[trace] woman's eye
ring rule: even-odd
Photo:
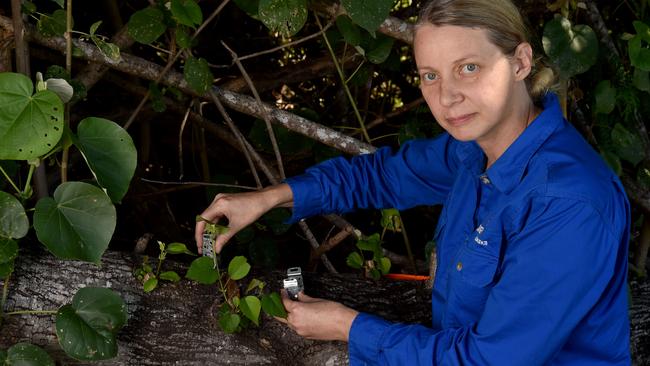
[[[477,71],[478,71],[478,65],[474,64],[466,64],[462,66],[461,72],[466,73],[473,73]]]
[[[423,80],[426,81],[433,81],[437,79],[437,75],[435,73],[429,72],[423,74]]]

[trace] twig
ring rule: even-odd
[[[273,129],[269,115],[266,111],[259,95],[253,83],[245,69],[241,63],[237,58],[237,55],[225,42],[221,41],[221,45],[228,50],[230,54],[246,81],[250,89],[262,112],[263,118],[266,124],[268,134],[271,141],[277,162],[280,175],[282,179],[286,178],[281,155]]]
[[[153,180],[144,178],[139,179],[144,182],[151,183],[166,185],[182,185],[203,186],[224,187],[231,188],[235,188],[247,190],[257,190],[260,188],[256,187],[230,184],[214,183],[203,182],[191,181],[176,181],[178,182]]]
[[[250,154],[247,146],[241,133],[237,128],[227,112],[217,97],[211,89],[209,93],[214,103],[217,107],[222,116],[226,122],[231,131],[235,136],[238,140],[242,147],[242,151],[244,154],[251,170],[257,185],[260,189],[262,186],[262,184]]]
[[[179,169],[180,171],[179,180],[182,180],[184,175],[183,152],[182,135],[190,113],[192,107],[193,101],[192,101],[186,111],[183,118],[179,131],[178,153],[179,163]]]
[[[305,37],[271,49],[266,50],[239,57],[235,60],[241,61],[259,56],[270,53],[289,47],[299,44],[312,39],[320,36],[330,28],[334,23],[328,23],[323,29],[318,32]]]
[[[25,28],[23,22],[21,7],[22,3],[20,0],[11,0],[12,17],[14,30],[13,30],[15,42],[16,56],[16,68],[18,72],[30,76],[29,49],[24,37],[25,33]]]
[[[314,250],[318,250],[319,246],[318,242],[309,228],[304,219],[299,221],[299,225],[305,234],[308,241]],[[331,273],[338,273],[338,272],[331,263],[325,254],[320,255],[321,260],[327,269]]]
[[[66,0],[66,32],[63,34],[66,41],[65,61],[67,74],[72,76],[72,0]],[[69,147],[66,143],[63,148],[61,164],[61,183],[68,181],[67,173],[68,171],[69,151]],[[65,112],[64,120],[65,128],[69,128],[70,124],[70,104],[65,104]]]

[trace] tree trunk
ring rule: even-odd
[[[152,293],[144,294],[141,286],[133,276],[133,269],[141,264],[141,258],[129,254],[108,252],[104,255],[101,268],[89,263],[58,260],[46,253],[23,253],[17,258],[15,274],[10,278],[9,295],[5,311],[28,310],[53,310],[70,302],[75,292],[85,286],[109,287],[121,295],[127,305],[130,320],[118,335],[119,351],[117,358],[93,364],[120,365],[276,365],[347,365],[347,344],[340,342],[313,341],[302,339],[281,323],[265,316],[259,328],[252,328],[235,335],[225,334],[219,329],[215,315],[220,299],[217,288],[183,280],[177,284],[162,282]],[[335,300],[360,310],[375,313],[396,321],[430,323],[430,305],[429,296],[423,285],[413,283],[375,282],[351,276],[337,276],[306,273],[305,278],[306,292],[310,295]],[[58,346],[54,329],[54,316],[14,315],[6,318],[0,329],[0,349],[5,349],[18,342],[30,342],[45,348],[60,364],[71,365],[91,364],[69,359]],[[271,288],[277,290],[283,274],[276,273],[256,273]],[[176,270],[182,277],[187,269],[186,265],[165,261],[163,270]]]

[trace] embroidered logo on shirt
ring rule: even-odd
[[[488,245],[488,241],[486,240],[482,240],[477,236],[483,233],[485,229],[484,229],[483,225],[479,225],[479,227],[475,230],[477,233],[477,234],[474,239],[475,242],[479,245],[483,246],[487,246]]]

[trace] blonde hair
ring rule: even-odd
[[[523,19],[517,7],[509,0],[431,0],[423,6],[420,12],[417,25],[432,24],[437,26],[448,25],[482,29],[486,30],[490,41],[502,51],[506,56],[512,56],[518,45],[524,42],[530,43],[530,32]],[[551,89],[556,82],[556,78],[552,69],[545,65],[542,59],[534,58],[531,73],[526,80],[528,92],[535,103],[539,105],[543,96]]]

